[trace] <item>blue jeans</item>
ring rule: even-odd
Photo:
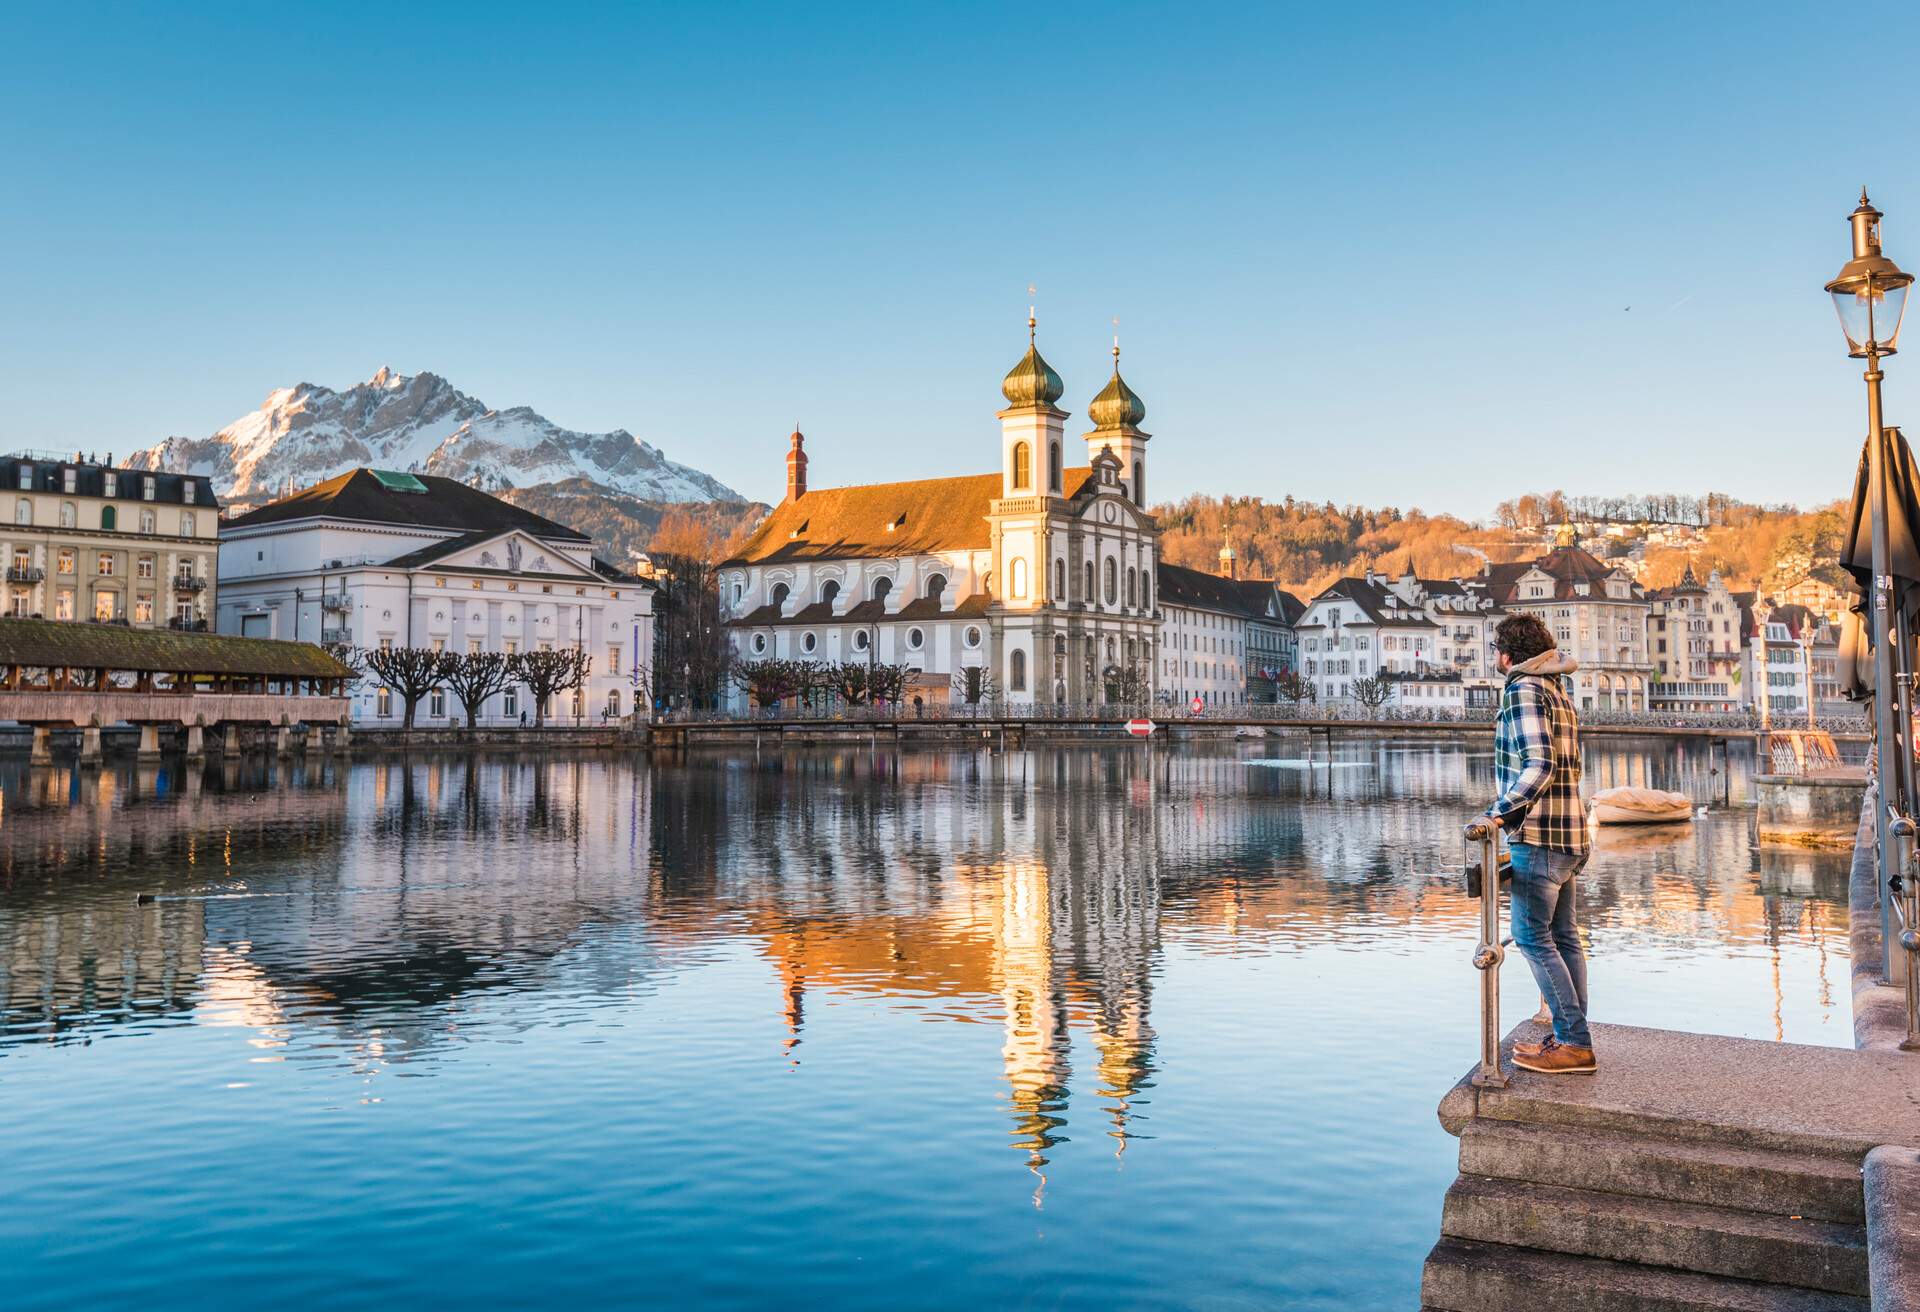
[[[1586,1015],[1588,1004],[1586,957],[1576,927],[1575,879],[1589,858],[1530,844],[1510,844],[1513,877],[1511,918],[1514,944],[1526,958],[1553,1017],[1553,1036],[1562,1044],[1590,1048],[1591,1039]]]

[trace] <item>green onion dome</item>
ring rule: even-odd
[[[1038,405],[1051,406],[1064,394],[1064,385],[1060,377],[1042,358],[1032,343],[1020,362],[1006,375],[1002,385],[1003,394],[1011,408]]]
[[[1144,402],[1122,379],[1118,370],[1116,350],[1115,370],[1109,382],[1088,406],[1088,414],[1098,430],[1137,427],[1144,420],[1146,413]]]

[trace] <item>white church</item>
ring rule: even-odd
[[[1087,463],[1068,466],[1063,382],[1037,351],[1031,317],[1029,350],[1004,378],[998,473],[823,489],[809,488],[803,436],[792,434],[786,497],[721,571],[721,604],[736,653],[741,661],[780,659],[896,664],[914,670],[906,696],[944,699],[955,675],[978,667],[1005,701],[1072,705],[1121,700],[1128,690],[1152,696],[1158,664],[1154,585],[1159,529],[1145,505],[1148,464],[1144,404],[1120,377],[1116,344],[1112,377],[1087,407],[1092,428],[1081,436]]]

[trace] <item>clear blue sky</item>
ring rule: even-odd
[[[1127,377],[1148,403],[1158,494],[1259,493],[1481,514],[1525,489],[1706,491],[1813,503],[1845,493],[1864,423],[1861,387],[1820,287],[1846,257],[1845,217],[1863,180],[1886,212],[1890,254],[1920,268],[1913,10],[1656,5],[1634,15],[1573,6],[495,6],[43,6],[0,16],[0,444],[123,450],[172,434],[205,435],[296,380],[348,386],[381,366],[438,372],[494,406],[525,404],[574,429],[628,428],[755,497],[778,496],[786,431],[802,422],[819,484],[985,470],[996,462],[997,381],[1023,349],[1027,282],[1040,285],[1041,348],[1067,381],[1071,433],[1104,379],[1110,318],[1120,316]],[[1920,349],[1889,365],[1889,419],[1899,423],[1920,380]]]

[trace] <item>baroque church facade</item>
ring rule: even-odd
[[[1144,403],[1121,378],[1117,344],[1111,378],[1087,408],[1092,427],[1080,436],[1087,462],[1069,466],[1064,383],[1037,351],[1031,317],[1029,349],[1003,380],[998,473],[818,490],[809,486],[803,435],[791,435],[786,496],[735,556],[720,565],[721,607],[739,661],[781,659],[901,665],[912,671],[906,696],[937,700],[970,682],[1011,703],[1075,705],[1151,698],[1156,690],[1158,524],[1144,508],[1149,465]]]

